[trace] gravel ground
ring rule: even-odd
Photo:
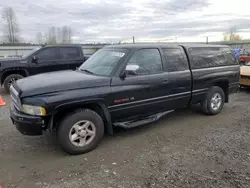
[[[250,91],[242,91],[230,97],[230,103],[226,104],[222,112],[216,116],[206,116],[200,113],[197,107],[177,111],[167,116],[163,119],[153,124],[130,130],[118,130],[115,136],[106,136],[98,148],[88,154],[76,156],[70,156],[61,151],[58,145],[54,134],[48,134],[38,137],[30,137],[21,135],[13,126],[8,117],[9,96],[3,93],[2,94],[8,105],[0,108],[0,183],[3,187],[30,188],[40,187],[57,188],[105,188],[130,188],[195,187],[200,188],[217,187],[228,188],[232,187],[243,188],[250,187],[250,109]]]

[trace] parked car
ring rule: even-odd
[[[79,66],[84,62],[86,58],[84,56],[82,48],[80,45],[54,45],[50,46],[47,46],[36,49],[22,58],[12,58],[4,59],[0,60],[0,84],[4,86],[4,89],[8,92],[11,84],[17,80],[22,78],[41,73],[61,70],[72,69],[72,70]]]
[[[11,111],[11,118],[17,129],[24,135],[41,135],[45,131],[51,131],[56,130],[60,145],[65,151],[71,154],[79,154],[91,151],[101,142],[105,129],[108,134],[113,134],[113,127],[131,128],[156,121],[161,117],[175,109],[195,104],[201,104],[201,108],[204,113],[210,115],[218,114],[222,110],[224,103],[229,103],[229,95],[237,91],[240,77],[240,68],[236,59],[231,51],[227,46],[205,45],[140,45],[135,44],[131,45],[117,45],[105,47],[94,54],[76,71],[63,71],[52,73],[42,74],[19,80],[11,86],[11,96],[12,100]]]
[[[240,86],[243,87],[249,87],[250,85],[250,62],[247,63],[243,66],[240,67]]]
[[[241,65],[244,65],[245,63],[250,62],[250,52],[246,50],[242,50],[240,53],[240,60],[239,60]]]

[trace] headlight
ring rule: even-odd
[[[23,106],[22,104],[22,111],[27,114],[40,116],[44,116],[46,115],[46,111],[45,108],[38,106],[33,106],[24,104]]]

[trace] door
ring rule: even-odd
[[[56,71],[58,68],[58,56],[57,49],[54,47],[48,47],[46,48],[42,48],[44,49],[40,50],[36,53],[34,55],[36,58],[35,62],[34,59],[30,64],[30,71],[29,71],[31,75],[47,72],[49,72]]]
[[[65,69],[63,70],[69,69],[74,70],[82,64],[84,60],[83,61],[83,57],[81,57],[81,52],[79,50],[81,49],[74,47],[60,47],[59,49],[59,53],[61,69]]]
[[[109,108],[112,118],[116,119],[121,119],[140,115],[144,115],[154,113],[160,111],[166,107],[164,103],[169,92],[168,83],[168,77],[167,73],[163,71],[162,59],[160,53],[159,49],[140,49],[135,51],[133,55],[128,62],[127,65],[136,65],[140,68],[136,72],[136,74],[129,74],[128,72],[125,78],[116,77],[112,78],[111,89],[111,99]]]
[[[167,104],[168,108],[172,109],[181,108],[189,104],[190,98],[191,100],[192,81],[192,77],[187,58],[185,53],[182,47],[178,47],[174,48],[162,48],[164,60],[164,70],[169,73],[168,74],[168,80],[169,96],[168,98],[169,100]]]

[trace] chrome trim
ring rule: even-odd
[[[199,72],[205,70],[203,71],[210,69],[208,70],[219,69],[232,68],[233,67],[237,68],[240,66],[238,65],[232,64],[234,65],[229,65],[214,67],[200,68],[198,68],[192,69],[192,72]]]
[[[193,90],[192,93],[196,93],[206,91],[210,88],[205,88],[203,89]]]
[[[10,87],[10,91],[13,92],[18,98],[18,93],[12,85]]]
[[[229,86],[238,85],[239,85],[239,82],[232,82],[234,83],[230,83]]]
[[[18,102],[13,96],[12,94],[11,97],[12,101],[14,101],[15,103],[19,103]]]
[[[20,111],[20,108],[14,103],[12,103],[17,110]]]
[[[11,101],[17,110],[21,111],[21,102],[19,98],[19,94],[11,84],[10,89],[10,91]]]
[[[184,92],[176,94],[169,95],[158,97],[147,99],[136,101],[126,103],[114,105],[108,106],[108,109],[117,107],[122,106],[133,104],[141,103],[144,102],[151,101],[159,99],[163,99],[173,97],[187,94],[191,94],[191,91],[187,92]]]

